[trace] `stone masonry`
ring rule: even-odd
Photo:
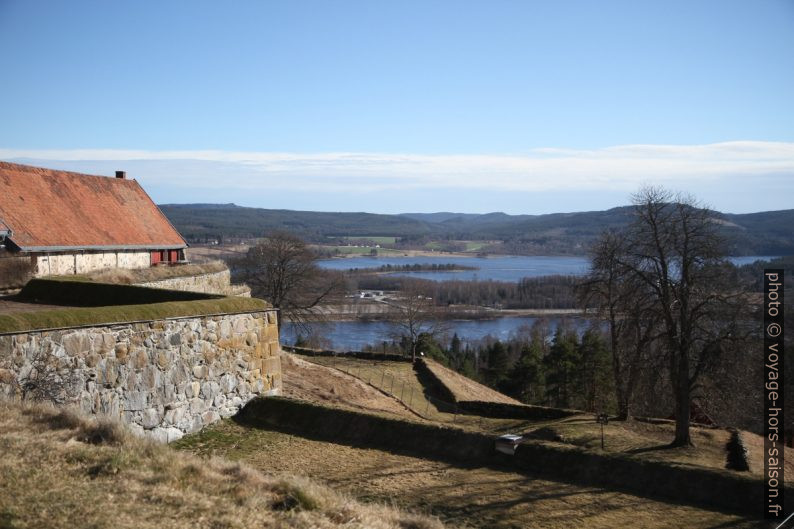
[[[251,290],[245,285],[234,285],[230,283],[230,270],[222,270],[222,271],[204,274],[168,278],[155,281],[136,283],[137,286],[204,293],[244,297],[251,297]]]
[[[244,404],[257,395],[277,395],[281,389],[280,348],[275,311],[171,319],[145,322],[0,335],[0,398],[50,400],[62,404],[75,404],[85,412],[121,419],[138,433],[169,442],[237,412]]]

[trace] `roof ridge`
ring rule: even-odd
[[[99,175],[74,171],[35,166],[0,160],[0,169],[4,168],[14,170],[40,174],[45,173],[62,173],[75,176],[97,178],[109,178],[115,180],[120,180],[135,181],[135,179],[118,179],[113,176]]]

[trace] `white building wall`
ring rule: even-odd
[[[134,269],[139,269],[151,267],[151,257],[150,252],[118,252],[118,262],[115,266],[119,268]]]
[[[36,265],[35,277],[50,275],[69,275],[86,273],[101,269],[114,268],[141,269],[149,267],[151,263],[150,251],[119,251],[117,252],[83,252],[71,253],[37,254],[36,259]]]

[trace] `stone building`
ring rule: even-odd
[[[125,171],[117,171],[114,178],[0,162],[0,257],[29,258],[32,276],[78,274],[106,268],[140,269],[162,263],[175,263],[184,260],[185,241],[135,179],[127,179]]]

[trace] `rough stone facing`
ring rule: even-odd
[[[165,441],[171,441],[220,419],[232,415],[257,394],[279,395],[281,388],[280,352],[275,311],[163,320],[139,323],[0,335],[0,398],[48,400],[63,404],[77,404],[84,412],[118,418],[130,424],[134,431]]]
[[[244,285],[233,285],[230,281],[230,270],[223,270],[218,272],[197,275],[168,278],[155,281],[136,283],[138,286],[213,294],[230,295],[234,296],[247,297],[251,296],[250,288]]]

